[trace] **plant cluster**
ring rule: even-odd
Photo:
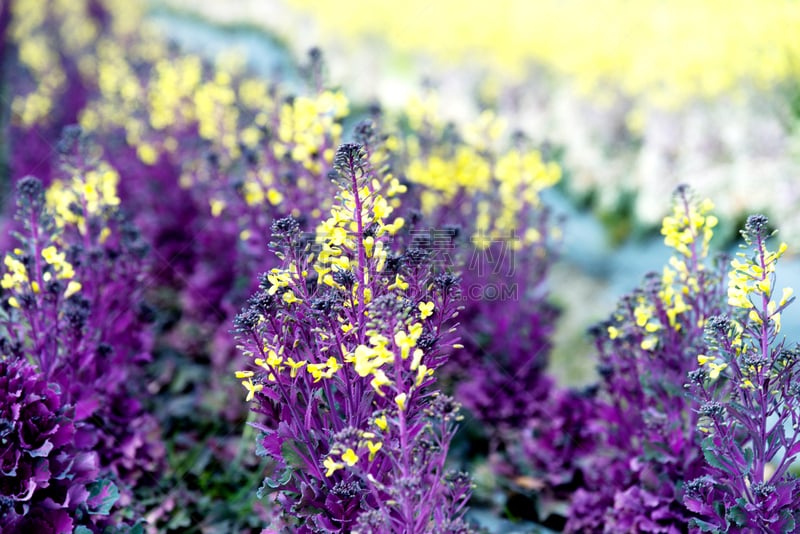
[[[46,532],[71,533],[78,524],[77,519],[92,520],[92,514],[108,514],[108,508],[102,509],[100,494],[108,498],[115,487],[99,479],[97,454],[89,450],[79,450],[75,444],[74,406],[63,405],[57,388],[47,383],[33,366],[23,360],[1,360],[0,365],[0,385],[2,422],[2,495],[0,503],[0,524],[5,532]]]
[[[709,318],[705,326],[706,348],[697,358],[700,367],[690,373],[689,387],[697,405],[697,427],[703,438],[701,444],[707,466],[699,477],[687,482],[685,505],[701,517],[692,520],[694,525],[706,531],[746,530],[780,532],[794,532],[797,528],[800,481],[788,471],[800,453],[800,430],[796,396],[800,388],[797,367],[798,349],[779,336],[781,329],[781,315],[794,300],[791,288],[784,288],[778,293],[776,283],[776,263],[788,248],[784,242],[774,252],[766,248],[770,233],[766,216],[750,216],[742,232],[745,243],[743,249],[732,262],[728,286],[728,309],[725,314]]]
[[[685,187],[676,192],[673,214],[663,220],[662,234],[675,253],[661,275],[648,275],[640,288],[622,299],[612,318],[592,329],[599,356],[600,381],[589,395],[567,394],[566,399],[551,405],[555,417],[531,423],[521,450],[524,455],[522,470],[539,476],[553,486],[566,483],[570,506],[564,529],[571,532],[615,531],[682,532],[686,527],[713,532],[756,531],[794,532],[797,477],[789,472],[797,454],[796,410],[792,393],[797,386],[794,350],[779,338],[781,313],[792,301],[790,288],[778,295],[775,285],[775,264],[787,247],[783,244],[774,252],[767,250],[768,226],[765,216],[751,216],[743,232],[748,253],[741,253],[727,272],[725,258],[709,262],[709,244],[717,221],[709,201],[697,202]]]
[[[48,498],[60,505],[55,531],[72,532],[70,517],[86,528],[100,524],[109,513],[120,512],[114,520],[135,519],[137,507],[132,502],[132,487],[148,484],[161,465],[163,454],[156,420],[144,407],[143,366],[150,358],[151,338],[141,287],[144,281],[141,259],[148,249],[135,228],[119,213],[116,190],[119,174],[93,156],[91,147],[82,142],[75,130],[68,130],[61,142],[64,175],[45,190],[40,180],[28,176],[17,183],[17,246],[4,256],[3,307],[1,318],[3,359],[9,370],[10,389],[4,403],[10,414],[8,432],[22,432],[24,425],[34,423],[33,432],[21,434],[23,448],[32,459],[33,471],[38,473],[38,464],[56,463],[57,469],[41,471],[42,480],[24,484],[25,492],[5,493],[18,513],[31,501],[45,507]],[[24,476],[25,470],[14,462],[3,472],[10,476]],[[19,403],[30,403],[32,412],[22,417]],[[86,503],[103,493],[101,508]],[[48,495],[48,488],[63,487],[57,497]],[[36,433],[38,418],[42,417],[41,437]],[[49,484],[49,476],[61,482]],[[5,517],[14,522],[13,513]]]
[[[723,271],[708,260],[710,241],[717,223],[710,201],[696,202],[684,187],[676,193],[673,214],[665,218],[662,229],[666,243],[675,253],[661,275],[648,276],[638,290],[622,299],[612,319],[595,330],[595,340],[600,357],[599,372],[602,378],[592,411],[599,438],[583,472],[584,484],[576,493],[567,527],[572,530],[609,528],[646,530],[675,529],[688,521],[689,515],[682,504],[682,482],[695,476],[704,461],[695,442],[695,417],[692,403],[682,388],[687,372],[694,368],[696,354],[701,351],[703,326],[709,317],[719,314],[724,303]]]
[[[788,291],[777,297],[774,265],[786,247],[770,252],[766,219],[751,217],[744,232],[749,254],[733,261],[726,285],[726,263],[709,260],[709,244],[717,221],[709,201],[699,202],[683,187],[662,227],[666,244],[676,252],[661,274],[650,275],[593,334],[601,379],[581,392],[558,387],[546,371],[557,310],[548,300],[548,277],[561,236],[540,194],[560,181],[562,172],[530,139],[509,132],[491,110],[463,129],[439,119],[432,90],[395,117],[376,105],[361,110],[325,81],[325,64],[316,48],[306,58],[303,87],[255,76],[244,66],[189,55],[137,26],[142,16],[123,0],[5,2],[0,9],[0,25],[9,32],[6,68],[11,93],[8,159],[17,217],[5,216],[0,316],[0,527],[11,532],[192,531],[375,532],[468,532],[472,477],[457,470],[485,462],[499,490],[524,492],[536,499],[526,516],[572,532],[644,532],[796,530],[797,481],[790,469],[798,453],[797,348],[780,338],[780,315],[792,300]],[[455,434],[460,425],[476,431],[466,448]],[[553,501],[569,509],[554,521],[546,517]]]

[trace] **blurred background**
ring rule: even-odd
[[[800,3],[782,0],[764,1],[553,0],[437,1],[408,0],[401,5],[389,1],[264,0],[158,0],[150,3],[146,19],[183,46],[214,58],[238,53],[259,74],[290,81],[299,75],[292,67],[312,47],[322,48],[328,63],[328,84],[341,87],[357,105],[378,101],[387,108],[403,109],[427,86],[438,93],[437,112],[457,124],[472,124],[486,108],[561,156],[566,178],[546,199],[565,217],[561,265],[552,271],[554,299],[566,310],[560,321],[551,369],[563,383],[580,385],[593,379],[584,329],[612,311],[616,297],[634,287],[646,272],[660,269],[668,256],[657,230],[669,207],[669,198],[677,184],[689,183],[699,196],[712,198],[721,221],[714,243],[719,250],[735,250],[739,227],[750,212],[765,212],[793,252],[800,246],[800,132]],[[782,283],[798,285],[800,273],[797,262],[791,258],[782,265]],[[787,332],[800,334],[800,318],[786,318]]]

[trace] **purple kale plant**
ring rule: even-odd
[[[687,482],[684,501],[687,508],[701,516],[692,519],[692,527],[707,532],[796,532],[800,513],[800,480],[789,470],[800,454],[800,407],[797,402],[800,391],[800,353],[796,345],[789,345],[781,334],[781,316],[794,300],[790,287],[778,292],[775,265],[788,247],[783,242],[776,251],[768,249],[769,231],[767,218],[762,215],[749,216],[742,233],[745,243],[731,264],[728,287],[728,309],[726,314],[710,318],[705,325],[707,345],[697,357],[700,367],[690,373],[689,387],[697,403],[697,429],[701,438],[705,465],[698,477]]]
[[[30,362],[45,383],[53,384],[61,405],[71,408],[70,424],[74,427],[73,445],[76,451],[95,451],[98,472],[114,485],[116,506],[130,505],[134,486],[153,483],[163,455],[155,419],[145,411],[142,367],[150,353],[150,333],[141,309],[142,255],[147,251],[136,230],[119,214],[116,187],[119,177],[115,170],[101,161],[92,160],[90,147],[74,148],[81,143],[76,135],[67,136],[62,180],[57,178],[46,192],[40,180],[29,177],[18,182],[18,246],[4,256],[5,271],[1,283],[4,292],[3,351],[9,359]]]
[[[0,531],[11,533],[36,532],[52,532],[58,534],[69,534],[93,514],[102,512],[93,500],[92,490],[98,479],[98,458],[95,452],[76,448],[75,443],[77,430],[74,421],[74,405],[64,404],[57,385],[50,383],[27,361],[5,356],[0,361],[0,482]],[[106,494],[113,486],[103,490]]]
[[[470,492],[470,478],[446,469],[446,455],[458,421],[458,403],[434,389],[434,372],[443,365],[456,342],[453,320],[460,304],[459,277],[425,261],[431,251],[410,246],[403,218],[391,218],[396,194],[384,169],[375,168],[364,146],[345,143],[335,152],[333,179],[339,191],[326,219],[317,227],[316,234],[303,233],[294,217],[273,222],[273,246],[282,263],[263,275],[260,288],[234,322],[242,351],[252,358],[253,367],[237,373],[247,391],[247,400],[263,420],[257,424],[261,453],[274,461],[274,472],[265,479],[259,494],[273,494],[287,526],[297,532],[467,532],[462,518]]]
[[[591,429],[584,451],[570,461],[582,485],[572,497],[565,530],[572,532],[682,532],[694,513],[683,504],[683,484],[702,473],[704,462],[702,452],[695,438],[696,415],[693,401],[683,387],[687,373],[695,368],[696,355],[702,348],[703,328],[709,318],[721,313],[726,303],[723,270],[708,260],[709,245],[717,219],[709,212],[713,207],[709,201],[696,202],[686,188],[679,188],[675,196],[673,213],[664,219],[662,229],[666,244],[676,251],[661,275],[649,275],[640,288],[622,299],[612,318],[594,330],[595,342],[600,357],[599,370],[602,379],[584,425]],[[581,440],[581,433],[563,438]]]

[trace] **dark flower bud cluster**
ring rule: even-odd
[[[768,218],[765,215],[760,214],[749,216],[741,233],[745,241],[748,245],[767,238],[770,235]]]

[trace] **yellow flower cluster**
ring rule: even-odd
[[[137,154],[143,163],[154,164],[162,153],[174,152],[177,148],[176,135],[186,131],[195,124],[201,138],[217,143],[221,153],[234,157],[239,154],[237,130],[239,115],[236,105],[236,89],[231,74],[220,66],[209,79],[204,79],[203,61],[196,55],[171,56],[163,40],[156,35],[143,32],[135,37],[132,46],[124,47],[112,38],[102,39],[98,44],[95,58],[87,56],[87,62],[94,62],[100,96],[89,103],[80,116],[80,123],[88,131],[118,128],[124,129],[127,143],[137,149]],[[149,65],[149,72],[140,77],[131,66],[136,62]],[[142,99],[148,104],[142,108]]]
[[[789,303],[793,293],[792,288],[783,288],[779,301],[774,300],[775,269],[778,259],[787,251],[787,244],[781,243],[777,251],[771,251],[766,247],[767,236],[752,236],[745,233],[749,248],[747,253],[741,251],[731,263],[731,269],[728,274],[728,305],[746,311],[750,326],[761,332],[752,343],[744,343],[743,338],[753,337],[752,331],[746,331],[742,323],[738,321],[731,321],[732,329],[731,345],[734,349],[743,377],[739,386],[746,390],[754,390],[763,385],[766,379],[779,371],[771,368],[765,370],[762,364],[754,363],[746,363],[745,356],[752,351],[760,354],[764,349],[761,340],[777,334],[781,329],[781,312]],[[699,364],[708,368],[711,380],[718,378],[729,365],[718,357],[701,354],[697,356]],[[780,365],[788,365],[787,361],[779,360]]]
[[[759,89],[769,89],[797,75],[800,68],[800,42],[794,37],[800,24],[800,6],[795,1],[771,0],[756,2],[745,0],[674,0],[667,3],[656,0],[607,0],[600,2],[589,0],[540,0],[533,2],[498,0],[493,2],[408,0],[400,11],[394,4],[355,0],[333,3],[322,0],[288,0],[291,4],[313,17],[333,39],[374,37],[377,28],[391,49],[402,54],[429,53],[447,62],[481,63],[501,73],[522,76],[532,61],[571,80],[580,91],[589,92],[610,88],[643,98],[660,107],[677,106],[694,97],[714,97],[752,85]]]
[[[179,135],[195,127],[202,138],[210,141],[219,155],[229,158],[238,157],[241,144],[253,148],[263,140],[262,127],[277,128],[277,140],[273,140],[275,157],[279,159],[286,153],[313,173],[321,173],[323,161],[330,162],[332,150],[340,141],[341,129],[339,121],[348,114],[348,101],[340,91],[327,91],[281,104],[270,98],[266,81],[240,76],[240,61],[223,57],[217,65],[206,65],[198,55],[170,53],[166,40],[144,24],[142,5],[122,0],[100,0],[109,13],[109,32],[103,32],[87,11],[89,2],[85,0],[43,0],[39,2],[11,2],[12,22],[10,34],[19,49],[21,63],[30,73],[37,87],[30,94],[17,96],[12,104],[14,115],[25,126],[46,121],[67,80],[59,59],[59,50],[77,64],[85,84],[98,87],[99,97],[91,100],[79,115],[79,123],[88,132],[106,133],[115,129],[122,129],[130,146],[135,147],[142,163],[155,164],[160,156],[177,151]],[[300,189],[313,187],[305,177],[301,177]],[[270,201],[277,204],[276,192],[271,192]],[[188,186],[192,181],[185,177],[183,183]]]
[[[194,107],[200,137],[210,141],[218,141],[230,157],[234,158],[239,156],[237,129],[239,112],[236,106],[236,93],[232,85],[231,75],[223,71],[218,71],[213,79],[199,84],[194,91]]]
[[[75,275],[74,267],[66,260],[66,253],[60,252],[56,247],[51,245],[41,250],[41,259],[52,268],[43,273],[40,280],[37,280],[38,276],[34,275],[33,280],[24,263],[19,258],[25,253],[20,249],[16,249],[11,253],[7,254],[4,259],[4,264],[7,270],[0,282],[0,286],[4,289],[19,292],[25,292],[29,290],[36,294],[40,293],[42,289],[40,282],[48,283],[54,278],[61,280],[69,280],[64,293],[65,299],[70,297],[82,289],[81,284],[73,279]],[[16,309],[20,307],[19,300],[13,295],[9,300],[9,304]]]
[[[639,297],[637,304],[634,310],[634,319],[637,327],[642,328],[646,334],[644,338],[641,342],[641,348],[644,350],[653,350],[656,346],[658,342],[658,337],[654,334],[663,328],[660,321],[655,315],[655,306],[650,303],[643,297]]]
[[[376,434],[366,431],[359,431],[359,438],[356,445],[356,450],[352,447],[343,447],[335,445],[322,464],[326,469],[325,475],[328,477],[332,476],[337,470],[342,469],[346,466],[352,467],[358,463],[360,457],[357,451],[361,452],[364,448],[368,454],[368,461],[372,461],[377,453],[382,447],[382,443],[376,440]],[[342,461],[338,462],[333,458],[339,456]]]
[[[347,115],[349,104],[344,94],[338,91],[324,91],[314,96],[301,96],[278,106],[269,95],[266,84],[263,80],[245,79],[239,84],[238,104],[256,113],[253,123],[241,129],[240,140],[245,146],[253,148],[264,141],[264,128],[277,126],[278,137],[270,141],[271,156],[279,161],[288,156],[294,162],[300,165],[308,172],[295,177],[295,188],[305,192],[313,192],[318,185],[315,181],[321,176],[324,167],[332,163],[334,148],[341,141],[342,129],[339,121]],[[267,202],[275,207],[285,199],[270,168],[248,169],[242,188],[245,201],[249,206],[257,206]],[[319,208],[314,208],[311,216],[318,219],[322,212]],[[330,206],[323,203],[322,210]],[[299,217],[301,213],[297,212],[292,216]]]
[[[675,201],[673,209],[673,214],[663,219],[661,233],[665,236],[664,240],[665,244],[687,258],[705,258],[708,254],[708,247],[713,234],[713,229],[718,223],[718,218],[710,213],[714,206],[710,200],[707,199],[696,205],[689,201]],[[702,249],[697,250],[698,243]]]
[[[280,121],[277,131],[277,141],[274,145],[273,150],[276,158],[281,159],[288,153],[294,161],[300,163],[312,174],[318,175],[323,171],[322,163],[331,164],[335,148],[341,138],[342,128],[338,121],[347,116],[349,112],[349,102],[342,92],[324,91],[314,97],[297,97],[290,103],[285,103],[280,107],[279,114]]]
[[[48,205],[54,213],[57,226],[62,227],[67,224],[76,226],[81,233],[85,235],[87,231],[86,217],[103,217],[108,215],[104,212],[110,208],[114,209],[121,203],[118,194],[119,175],[115,169],[105,162],[100,162],[93,168],[81,173],[76,171],[69,180],[55,180],[46,191],[46,200]],[[101,243],[106,240],[110,232],[109,228],[104,228],[99,238]]]
[[[350,353],[345,356],[345,361],[354,364],[354,368],[357,374],[362,377],[372,376],[371,385],[379,395],[384,396],[385,392],[381,388],[392,384],[391,380],[382,368],[386,364],[395,363],[395,355],[399,350],[402,360],[406,360],[411,356],[410,370],[417,373],[416,386],[420,385],[426,376],[430,376],[433,372],[421,363],[424,352],[415,346],[422,332],[422,324],[416,323],[409,326],[408,331],[400,330],[395,333],[393,340],[389,339],[377,332],[370,332],[369,345],[359,345]]]
[[[322,379],[330,379],[336,372],[340,370],[342,366],[335,357],[329,357],[325,362],[316,364],[309,364],[305,367],[313,377],[315,382],[318,382]],[[302,365],[304,362],[297,362],[297,365]]]
[[[242,381],[242,384],[248,392],[245,401],[249,402],[253,400],[255,396],[255,393],[262,391],[265,385],[258,383],[254,383],[252,379],[255,374],[253,371],[247,370],[237,371],[236,370],[235,375],[237,379],[247,379]],[[272,375],[273,379],[274,375]]]
[[[51,6],[42,0],[41,2],[12,2],[10,7],[12,19],[9,35],[18,46],[20,63],[29,71],[36,86],[30,93],[15,95],[11,107],[13,113],[21,124],[26,127],[47,118],[52,111],[54,100],[60,93],[67,78],[61,66],[58,53],[59,46],[58,37],[47,31],[45,27]],[[77,10],[86,7],[84,2],[75,2],[74,5]],[[79,24],[79,28],[86,29],[87,25]]]
[[[406,223],[401,216],[388,223],[386,221],[395,209],[388,200],[405,190],[404,186],[399,186],[397,180],[389,174],[384,178],[382,183],[377,180],[362,186],[354,193],[344,190],[340,191],[331,210],[331,217],[321,222],[317,229],[317,240],[321,245],[321,249],[315,260],[314,267],[321,282],[332,287],[342,287],[334,280],[333,273],[338,270],[353,271],[358,281],[354,287],[352,297],[358,305],[363,291],[363,304],[367,304],[371,299],[371,292],[367,286],[371,274],[383,272],[387,255],[382,236],[394,236]],[[358,248],[356,241],[359,237],[359,223],[355,215],[359,213],[361,228],[375,227],[374,235],[364,236],[362,245],[369,265],[360,266],[363,270],[359,273],[354,256]],[[386,190],[385,197],[381,191]]]
[[[498,155],[493,154],[491,148],[505,132],[504,122],[489,111],[485,111],[474,124],[466,126],[469,142],[450,147],[445,144],[434,149],[420,146],[419,138],[412,136],[405,140],[409,163],[405,176],[413,183],[424,186],[420,195],[422,212],[428,216],[444,205],[451,204],[457,195],[465,195],[476,202],[459,202],[459,208],[464,216],[474,216],[476,222],[473,240],[477,246],[487,247],[492,240],[489,236],[511,237],[512,246],[518,248],[539,242],[542,238],[525,217],[525,209],[539,206],[541,191],[559,183],[562,169],[554,162],[544,162],[539,150],[514,148]],[[436,95],[431,93],[423,99],[413,99],[407,110],[411,125],[423,131],[441,132],[443,127],[436,115]],[[515,235],[519,228],[528,228],[522,236]]]
[[[678,253],[669,259],[669,264],[664,267],[658,292],[659,302],[653,303],[643,296],[637,298],[633,312],[633,320],[643,334],[641,349],[651,351],[657,347],[659,339],[658,333],[667,327],[677,332],[683,328],[681,316],[692,310],[686,296],[698,294],[701,290],[697,276],[706,269],[705,263],[709,252],[709,245],[718,220],[711,212],[713,205],[708,199],[699,202],[692,200],[684,190],[677,195],[673,203],[673,212],[663,219],[661,233],[665,236],[664,243]],[[620,328],[612,325],[607,328],[608,337],[613,341],[623,333]],[[706,317],[697,317],[698,326],[702,327]],[[667,324],[663,324],[662,313],[666,315]],[[620,321],[624,318],[619,316]]]
[[[677,316],[691,310],[684,298],[689,293],[696,293],[700,291],[697,276],[699,272],[704,270],[714,229],[718,223],[718,218],[711,213],[715,206],[708,198],[698,203],[683,195],[678,195],[673,204],[673,213],[663,219],[661,232],[664,236],[664,243],[679,254],[670,258],[669,265],[664,267],[662,277],[662,286],[659,296],[665,308],[670,327],[676,330],[682,328]]]
[[[82,77],[87,84],[108,83],[107,72],[105,77],[100,76],[95,54],[102,55],[107,48],[115,46],[108,39],[102,38],[99,23],[89,15],[91,2],[86,0],[11,1],[11,18],[10,37],[18,47],[20,64],[26,68],[36,87],[29,93],[16,95],[12,103],[12,110],[16,120],[27,127],[37,123],[47,123],[54,110],[54,103],[64,90],[67,79],[60,60],[60,53],[74,60]],[[100,7],[105,9],[108,16],[107,21],[112,35],[123,40],[135,31],[141,31],[142,7],[139,3],[122,0],[99,0]],[[131,101],[138,97],[130,92],[132,85],[128,84],[125,88]],[[123,110],[117,110],[113,115],[123,118],[128,114]]]
[[[703,354],[699,354],[697,358],[699,365],[706,366],[709,372],[708,376],[712,380],[716,380],[720,375],[729,365],[721,360],[721,359]]]
[[[390,223],[386,222],[394,210],[389,201],[405,190],[394,177],[388,174],[379,179],[358,178],[363,183],[353,193],[342,187],[331,209],[331,216],[317,227],[318,252],[309,254],[306,260],[318,274],[319,283],[343,290],[347,289],[337,282],[334,275],[337,271],[350,271],[357,281],[352,288],[349,302],[345,301],[345,306],[368,304],[371,300],[370,277],[382,272],[386,262],[385,236],[393,236],[404,224],[403,218],[396,218]],[[351,352],[345,346],[340,347],[346,363],[354,363],[359,376],[373,375],[372,386],[381,394],[380,386],[392,383],[379,366],[394,359],[389,340],[374,331],[370,339],[370,346],[360,345]],[[265,361],[256,357],[255,363],[271,373],[269,379],[274,380],[273,374],[289,367],[292,379],[296,377],[299,369],[303,367],[313,376],[315,382],[331,378],[343,365],[332,355],[323,363],[294,362],[291,358],[285,361],[273,350],[266,348],[271,356]],[[293,288],[304,286],[308,271],[292,260],[286,268],[271,268],[266,277],[270,285],[268,291],[270,295],[280,294],[282,300],[289,305],[302,302]],[[395,337],[395,342],[406,359],[422,332],[422,324],[416,324]],[[252,384],[250,371],[239,371],[236,376],[242,379],[250,400],[260,385]],[[362,243],[358,244],[359,226],[375,228],[373,234],[363,237]],[[421,303],[420,312],[426,317],[433,313],[433,303]],[[423,354],[414,354],[414,371],[421,368],[423,375],[427,370],[419,361]],[[353,325],[339,316],[342,331],[346,334],[352,330]],[[359,246],[363,249],[366,263],[359,268],[357,257]],[[403,290],[403,279],[398,275],[393,288]],[[331,337],[325,333],[319,333],[321,341],[328,341]]]
[[[777,251],[768,251],[765,241],[761,241],[755,258],[751,258],[742,252],[737,254],[738,258],[734,258],[731,263],[731,269],[728,274],[729,279],[728,288],[728,303],[732,306],[749,310],[749,319],[756,323],[771,322],[779,333],[781,326],[781,314],[779,309],[785,305],[794,292],[791,288],[783,288],[781,297],[779,301],[772,300],[774,291],[774,275],[777,261],[787,250],[787,243],[781,243]],[[768,303],[765,317],[757,311],[752,297],[767,299]]]
[[[519,228],[527,228],[521,239],[511,241],[514,245],[519,247],[535,243],[541,238],[535,228],[528,228],[528,221],[522,220],[520,216],[528,205],[534,207],[539,205],[539,194],[544,190],[557,184],[561,178],[561,169],[556,162],[544,162],[538,150],[525,150],[513,149],[501,155],[496,164],[495,174],[498,186],[497,190],[499,203],[503,209],[497,214],[492,228],[487,230],[484,234],[510,235]],[[482,231],[479,225],[478,232]]]

